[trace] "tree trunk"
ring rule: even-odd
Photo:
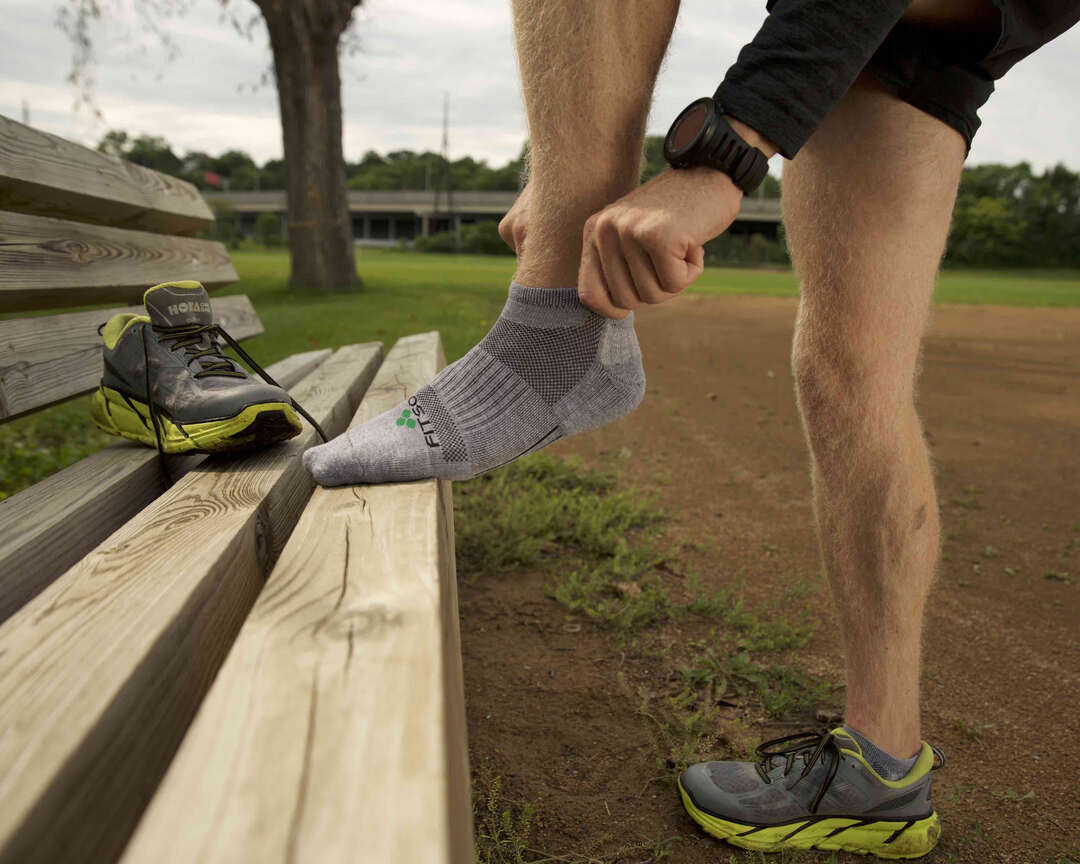
[[[339,44],[354,9],[362,0],[254,0],[267,24],[272,49],[283,133],[285,186],[287,191],[288,237],[291,259],[291,284],[301,289],[326,292],[358,285],[347,196],[347,182],[342,143],[342,119]]]

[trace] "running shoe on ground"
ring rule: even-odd
[[[772,852],[787,849],[844,851],[892,859],[921,857],[934,849],[940,834],[940,821],[931,803],[931,771],[944,764],[944,754],[924,742],[912,769],[904,778],[892,781],[884,779],[867,763],[857,742],[841,727],[826,733],[805,733],[776,739],[757,747],[757,762],[714,762],[694,764],[680,776],[678,784],[683,803],[690,816],[710,834],[741,848]]]
[[[214,322],[208,294],[199,282],[179,281],[154,286],[144,293],[145,316],[125,313],[113,317],[101,329],[104,345],[104,373],[99,387],[92,397],[92,419],[104,431],[159,448],[164,453],[233,451],[257,448],[291,438],[303,431],[298,413],[308,415]],[[266,380],[258,380],[223,353],[217,337],[223,338]]]

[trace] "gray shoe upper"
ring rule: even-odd
[[[196,283],[167,283],[149,290],[143,299],[151,322],[137,321],[124,331],[112,349],[105,347],[102,384],[141,402],[146,402],[146,379],[143,342],[150,365],[150,397],[157,410],[179,423],[195,423],[230,418],[251,405],[291,401],[286,391],[251,376],[241,367],[221,354],[210,332],[193,333],[198,327],[209,327],[213,322],[209,298],[204,288]]]
[[[741,824],[756,825],[782,824],[800,819],[831,816],[894,821],[917,820],[931,815],[931,767],[935,759],[931,748],[926,744],[908,776],[898,781],[884,781],[861,759],[858,744],[841,729],[828,733],[832,740],[804,777],[803,772],[814,751],[811,746],[792,757],[772,756],[761,763],[770,782],[763,780],[753,762],[711,762],[692,765],[680,777],[682,785],[698,808],[718,817]],[[827,787],[816,808],[812,810],[813,803],[825,782]],[[834,758],[837,771],[829,782],[829,776]]]

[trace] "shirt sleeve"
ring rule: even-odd
[[[845,93],[906,10],[909,0],[771,0],[768,6],[770,13],[752,41],[741,50],[736,61],[714,94],[726,113],[747,124],[774,143],[785,158],[792,158]]]

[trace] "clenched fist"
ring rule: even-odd
[[[582,256],[577,289],[583,303],[608,318],[622,318],[641,305],[663,303],[684,290],[702,274],[704,263],[703,244],[728,228],[737,215],[743,194],[725,174],[706,168],[669,169],[589,218],[584,227]],[[513,209],[502,224],[511,218]]]

